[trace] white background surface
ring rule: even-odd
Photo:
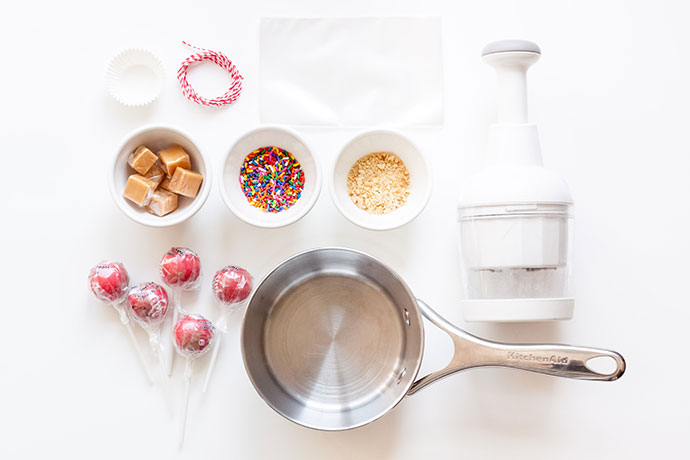
[[[686,456],[690,408],[684,340],[690,316],[687,299],[690,222],[688,137],[690,12],[684,2],[475,2],[473,6],[434,1],[266,2],[16,2],[0,16],[3,51],[0,144],[3,156],[2,197],[3,368],[0,379],[0,458],[482,458],[678,458]],[[454,376],[404,401],[384,418],[359,430],[324,434],[302,428],[278,417],[254,392],[241,364],[236,317],[207,395],[201,396],[199,371],[193,391],[187,443],[182,453],[176,453],[177,417],[169,417],[158,388],[147,387],[115,312],[93,300],[85,284],[89,268],[103,257],[123,260],[134,280],[155,279],[159,257],[172,245],[190,246],[200,254],[206,276],[202,291],[185,299],[188,310],[216,317],[208,285],[211,271],[231,262],[243,265],[260,277],[283,258],[308,247],[346,245],[370,252],[400,272],[416,294],[461,327],[493,339],[531,342],[552,341],[612,348],[623,353],[629,365],[625,377],[614,383],[578,382],[500,369],[476,370]],[[116,209],[108,194],[104,170],[117,143],[129,131],[148,122],[173,123],[191,132],[217,165],[235,138],[258,124],[258,21],[260,16],[443,15],[446,120],[442,130],[405,130],[432,159],[435,189],[427,210],[411,225],[385,234],[358,229],[339,215],[325,192],[307,217],[287,229],[260,231],[243,224],[228,212],[215,189],[202,211],[187,223],[171,229],[147,229],[128,220]],[[524,37],[540,43],[544,57],[530,72],[531,119],[540,123],[545,161],[568,180],[576,200],[576,311],[574,320],[557,324],[499,326],[463,323],[458,305],[460,293],[453,212],[457,184],[477,169],[494,111],[492,71],[478,57],[485,42],[506,37]],[[181,40],[226,52],[246,77],[244,93],[236,105],[219,110],[196,106],[183,98],[173,74],[188,52]],[[163,95],[153,106],[139,110],[120,108],[103,90],[103,76],[109,58],[125,46],[146,46],[163,58],[167,73]],[[299,130],[326,165],[354,132],[347,130]],[[196,69],[189,79],[211,95],[227,86],[222,73],[211,66]],[[428,354],[422,371],[442,365],[449,355],[448,343],[428,326]],[[178,359],[173,381],[176,406],[181,398],[182,362]]]

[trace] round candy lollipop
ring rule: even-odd
[[[200,260],[196,253],[186,248],[181,248],[173,247],[164,255],[160,263],[160,275],[166,285],[170,287],[172,291],[173,307],[173,325],[175,325],[181,312],[180,301],[180,290],[190,290],[196,288],[198,285],[200,273]],[[170,353],[169,356],[167,372],[170,377],[174,358],[174,353]]]
[[[172,287],[188,290],[196,287],[200,273],[200,260],[196,253],[189,249],[172,247],[163,257],[160,264],[160,273],[165,283]]]
[[[119,314],[120,320],[127,330],[132,343],[150,384],[152,380],[150,376],[140,347],[137,342],[130,324],[128,315],[122,304],[126,297],[129,283],[129,275],[121,262],[102,261],[91,269],[89,273],[89,286],[93,294],[100,300],[111,305]]]
[[[230,314],[235,311],[244,306],[253,288],[253,278],[249,272],[243,268],[231,265],[218,270],[215,275],[212,282],[212,288],[214,296],[218,302],[220,313],[216,324],[222,333],[227,333],[227,320]],[[220,345],[222,335],[219,335],[216,341],[211,359],[207,371],[204,383],[203,390],[205,392],[208,386],[209,380],[214,368]]]
[[[135,320],[149,335],[149,342],[158,361],[162,375],[165,375],[167,370],[166,363],[163,359],[163,353],[162,346],[160,342],[161,328],[163,322],[169,310],[169,302],[167,293],[163,287],[153,282],[143,282],[130,288],[128,293],[127,300],[132,316]]]
[[[102,261],[90,270],[89,277],[89,286],[94,295],[103,302],[114,304],[121,302],[125,295],[129,284],[129,277],[127,272],[122,263],[116,262]]]
[[[248,297],[253,287],[253,277],[247,270],[239,266],[229,265],[217,271],[212,282],[212,288],[215,298],[225,307],[224,310],[233,311],[241,307]]]
[[[201,315],[194,314],[184,316],[175,325],[173,329],[174,345],[178,353],[185,357],[185,387],[183,413],[180,435],[180,448],[182,447],[184,440],[189,398],[189,394],[192,372],[191,360],[197,358],[207,352],[211,347],[214,340],[215,333],[215,329],[212,323]]]

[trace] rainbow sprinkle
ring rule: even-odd
[[[247,198],[249,204],[266,212],[276,213],[288,209],[299,199],[304,187],[305,176],[300,164],[289,151],[273,146],[258,148],[250,153],[244,160],[239,179],[243,192]]]

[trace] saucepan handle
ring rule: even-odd
[[[413,394],[430,384],[457,372],[476,367],[507,367],[550,375],[585,380],[614,381],[622,376],[626,367],[624,358],[616,352],[601,349],[563,345],[535,344],[509,344],[489,341],[470,334],[452,325],[421,300],[417,300],[420,309],[426,318],[450,336],[454,345],[454,354],[448,365],[442,369],[431,373],[419,379],[413,384],[408,393]],[[590,360],[602,357],[612,359],[616,369],[609,373],[599,373],[587,365]]]

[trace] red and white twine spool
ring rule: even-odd
[[[183,41],[182,43],[201,52],[193,54],[184,60],[178,72],[178,77],[184,96],[188,99],[199,104],[209,106],[222,106],[231,104],[236,101],[240,95],[242,88],[242,82],[243,78],[235,66],[225,54],[201,48],[191,45]],[[232,79],[232,84],[226,93],[216,98],[210,99],[201,96],[192,88],[187,79],[187,72],[189,67],[203,61],[211,61],[229,72]]]

